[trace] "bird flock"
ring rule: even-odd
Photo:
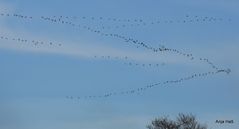
[[[153,83],[146,86],[134,89],[130,89],[125,91],[116,91],[102,94],[102,95],[73,96],[66,96],[67,99],[78,100],[87,99],[106,98],[118,95],[126,95],[140,93],[157,86],[163,86],[163,85],[179,83],[196,78],[203,77],[220,73],[226,73],[228,74],[232,71],[229,69],[221,69],[217,66],[211,61],[209,59],[195,56],[191,53],[184,52],[173,48],[168,48],[164,46],[156,47],[151,46],[148,42],[138,40],[132,37],[125,36],[117,33],[106,33],[107,29],[114,29],[132,27],[136,27],[153,25],[160,24],[171,24],[184,23],[182,24],[191,23],[200,23],[225,22],[229,22],[232,20],[230,19],[205,16],[193,16],[187,15],[181,19],[177,20],[173,20],[163,19],[149,21],[145,19],[140,18],[134,19],[125,19],[105,17],[90,17],[84,16],[80,17],[72,16],[31,16],[18,14],[0,13],[0,17],[11,17],[24,20],[31,21],[35,19],[42,22],[52,23],[64,25],[68,25],[74,29],[78,29],[87,31],[100,36],[121,40],[122,41],[138,48],[142,48],[149,51],[153,52],[155,54],[161,54],[158,52],[166,52],[182,56],[191,61],[197,60],[208,65],[212,68],[212,71],[201,73],[196,73],[189,76],[184,77],[174,80],[170,80],[162,82]],[[31,40],[18,37],[11,37],[0,35],[1,40],[11,41],[28,44],[38,47],[43,46],[64,47],[63,43],[46,42],[38,40]],[[96,55],[92,57],[96,59],[98,58],[102,59],[127,61],[128,62],[123,64],[131,66],[152,67],[157,67],[162,66],[165,64],[151,63],[147,64],[143,63],[140,63],[130,60],[127,56],[123,57],[115,56],[115,57],[108,55]],[[118,24],[114,26],[102,26],[102,24],[98,27],[90,26],[79,22],[88,20],[86,21],[88,22],[92,21],[100,23],[101,22],[111,22]]]
[[[189,15],[184,15],[186,16],[182,19],[176,19],[178,20],[172,19],[170,19],[154,18],[159,20],[150,20],[152,21],[145,20],[141,18],[131,19],[122,19],[116,18],[94,17],[90,17],[82,16],[84,17],[68,16],[53,16],[48,18],[53,19],[60,21],[66,21],[70,22],[79,21],[86,21],[90,22],[94,21],[99,22],[112,22],[116,23],[117,22],[119,24],[112,26],[103,26],[101,25],[96,28],[101,29],[111,29],[128,28],[133,27],[150,26],[160,24],[179,24],[184,23],[182,24],[191,23],[206,23],[221,22],[226,21],[230,22],[231,20],[230,18],[228,19],[216,17],[202,16],[196,16],[198,15],[193,16]]]
[[[42,16],[40,16],[41,19],[45,21],[56,23],[69,25],[74,28],[77,29],[81,29],[89,31],[93,33],[95,33],[101,36],[103,36],[120,39],[125,42],[135,46],[138,48],[141,47],[154,52],[160,52],[165,51],[175,53],[179,55],[183,56],[190,59],[191,60],[193,60],[197,57],[194,57],[191,53],[187,53],[177,50],[178,49],[166,48],[166,47],[162,45],[161,47],[156,48],[149,45],[146,42],[135,39],[133,37],[129,37],[114,33],[106,33],[102,30],[100,30],[94,29],[89,26],[74,23],[69,21],[65,21],[60,18],[53,18]],[[1,13],[1,16],[5,16],[9,17],[11,16],[22,19],[26,19],[30,20],[34,18],[33,16],[29,16],[17,14],[7,14]],[[213,68],[218,70],[218,68],[208,59],[199,57],[198,59],[208,64]],[[204,17],[207,19],[214,19],[213,21],[218,20],[216,19],[221,19],[222,22],[224,20],[221,18],[216,18],[210,17],[212,18]],[[189,17],[188,15],[185,17]],[[230,20],[231,22],[231,19]]]
[[[115,96],[126,95],[134,94],[138,94],[145,91],[153,88],[157,86],[164,86],[168,84],[174,84],[181,83],[188,80],[194,79],[200,77],[205,77],[211,75],[217,74],[223,72],[228,74],[232,71],[229,69],[223,69],[216,71],[217,72],[212,71],[201,73],[196,73],[189,76],[178,78],[180,79],[173,80],[169,80],[161,82],[154,83],[147,85],[146,86],[133,89],[125,90],[127,91],[122,91],[108,92],[101,95],[96,95],[78,96],[66,96],[67,99],[77,100],[88,99],[107,98]]]
[[[47,42],[36,40],[30,40],[17,37],[12,37],[12,38],[2,35],[0,35],[0,39],[2,40],[11,41],[15,41],[16,42],[28,44],[36,46],[44,45],[53,46],[59,46],[59,48],[62,44],[61,43]]]

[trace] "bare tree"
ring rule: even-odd
[[[158,118],[154,119],[151,124],[146,127],[149,129],[207,129],[207,126],[202,124],[198,123],[198,121],[197,121],[195,116],[191,114],[187,115],[180,113],[177,118],[176,120],[171,120],[166,117]]]

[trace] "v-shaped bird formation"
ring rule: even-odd
[[[81,16],[33,16],[25,15],[14,13],[15,14],[5,13],[0,13],[0,17],[9,18],[13,18],[16,20],[21,20],[31,22],[35,22],[35,21],[47,23],[53,23],[65,26],[71,28],[69,29],[83,30],[87,31],[95,35],[100,36],[106,37],[112,39],[119,40],[133,46],[137,49],[141,48],[154,54],[159,54],[163,52],[168,53],[174,54],[182,57],[191,61],[198,61],[209,66],[210,66],[211,70],[207,72],[197,73],[187,76],[176,79],[169,80],[160,82],[156,82],[151,84],[133,89],[129,88],[128,90],[124,91],[115,91],[112,89],[113,92],[104,93],[97,95],[91,95],[91,94],[84,96],[75,96],[67,95],[66,98],[73,100],[108,98],[114,96],[118,96],[134,94],[140,93],[158,86],[168,86],[168,84],[174,84],[181,83],[188,80],[195,79],[200,77],[204,77],[221,73],[225,73],[230,74],[231,70],[227,68],[221,68],[208,59],[201,57],[197,57],[192,54],[172,48],[164,47],[166,46],[155,47],[151,46],[149,42],[141,41],[133,37],[131,37],[117,33],[107,32],[108,29],[115,30],[122,28],[139,27],[144,27],[153,26],[159,24],[188,24],[205,23],[211,24],[217,22],[231,22],[231,18],[226,18],[206,16],[198,16],[186,15],[180,19],[175,18],[171,19],[153,18],[158,20],[151,20],[140,18],[123,18],[103,17]],[[6,35],[0,35],[0,40],[5,41],[10,41],[17,44],[24,44],[30,47],[38,48],[43,47],[54,47],[54,49],[60,49],[65,47],[64,42],[60,43],[49,41],[43,41],[34,39],[26,39],[21,37],[17,37]],[[156,68],[165,65],[164,63],[144,63],[135,61],[127,56],[98,55],[97,55],[95,55],[91,58],[95,59],[116,60],[122,61],[124,65],[139,67],[149,67]],[[93,22],[95,25],[89,25],[85,24],[87,22]],[[101,23],[109,23],[110,21],[111,25],[106,25]]]

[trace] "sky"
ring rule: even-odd
[[[194,114],[200,122],[207,125],[209,129],[239,129],[239,105],[238,101],[239,95],[239,66],[238,53],[239,47],[239,0],[203,0],[199,1],[191,0],[174,1],[170,0],[104,0],[100,1],[92,0],[0,0],[0,129],[144,129],[155,118],[165,116],[173,119],[179,113]],[[222,124],[215,123],[216,120],[234,120],[233,124],[226,123]]]

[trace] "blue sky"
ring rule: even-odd
[[[207,124],[210,129],[237,129],[239,125],[239,106],[238,99],[239,83],[238,79],[239,73],[239,62],[238,57],[239,43],[239,2],[235,0],[203,0],[199,1],[185,0],[177,1],[167,0],[106,0],[102,1],[90,0],[50,0],[33,1],[27,0],[0,0],[0,13],[5,15],[0,17],[0,37],[5,36],[0,41],[0,128],[7,129],[110,129],[145,129],[147,124],[156,117],[165,116],[172,118],[179,113],[194,113],[201,122]],[[218,72],[205,62],[197,59],[207,58],[220,69],[231,69],[230,75],[223,72],[193,79],[174,84],[159,85],[133,94],[118,94],[121,92],[144,87],[148,85],[189,76],[196,73]],[[130,42],[126,42],[120,38],[101,35],[87,30],[84,26],[90,27],[103,33],[113,33],[136,39],[156,48],[163,46],[192,54],[195,59],[191,60],[184,56],[171,52],[153,52],[139,45],[135,45]],[[55,23],[41,19],[42,16],[58,19],[62,16],[61,20],[72,22],[75,26],[57,22]],[[104,98],[85,99],[85,96],[103,95],[117,91],[117,95]],[[229,120],[234,120],[235,124],[224,124],[220,125],[215,123],[216,119]],[[28,16],[27,18],[14,17],[13,14]],[[17,38],[35,42],[18,42]],[[213,20],[202,20],[206,17]],[[76,26],[81,24],[81,28]]]

